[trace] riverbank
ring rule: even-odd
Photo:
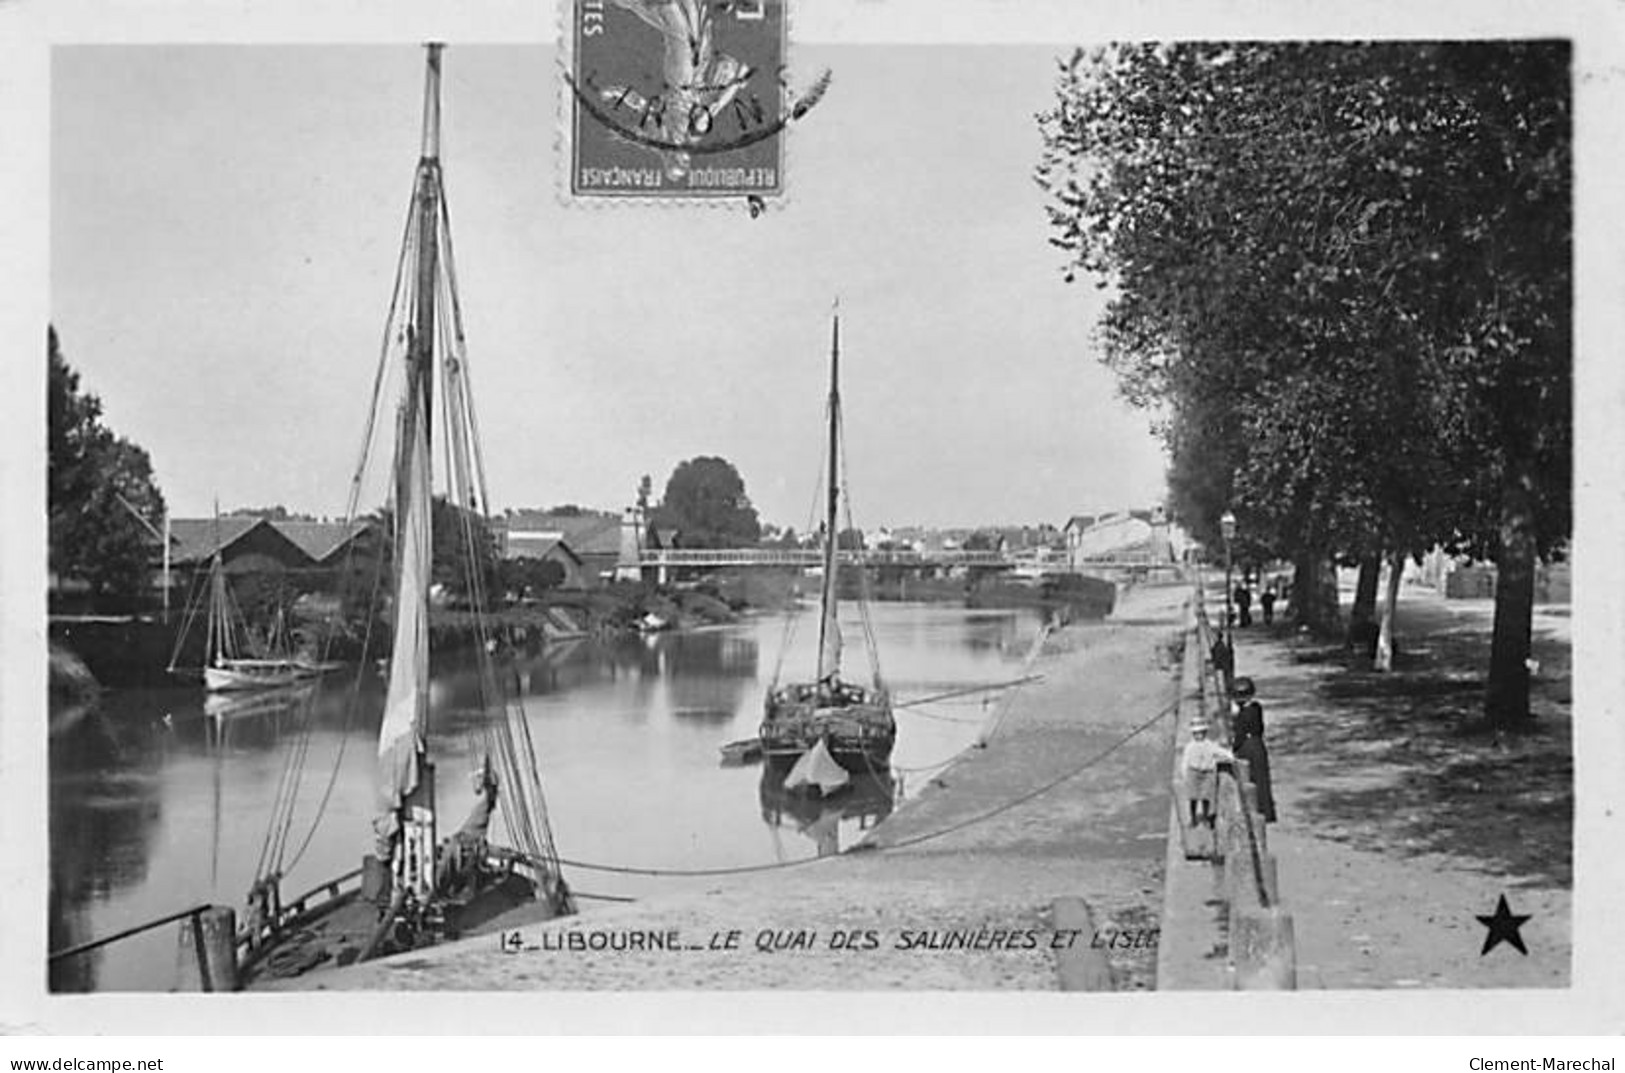
[[[505,949],[494,936],[461,941],[286,982],[283,989],[480,990],[558,989],[1059,990],[1066,970],[1093,948],[1108,959],[1120,990],[1153,987],[1169,800],[1172,722],[1185,585],[1129,589],[1111,619],[1051,632],[1033,656],[1031,672],[1043,678],[1009,694],[990,719],[984,748],[972,748],[940,774],[900,771],[904,778],[930,777],[928,784],[851,852],[785,867],[669,881],[669,892],[616,908],[589,907],[583,914],[527,930]],[[570,866],[566,875],[580,890],[592,889],[593,872]],[[1079,899],[1092,909],[1092,927],[1076,912]]]
[[[1405,587],[1399,604],[1400,660],[1392,673],[1374,672],[1363,658],[1281,627],[1236,629],[1236,673],[1254,678],[1264,711],[1278,821],[1268,829],[1268,849],[1276,858],[1281,904],[1293,916],[1298,989],[1565,987],[1571,982],[1574,800],[1568,607],[1537,607],[1533,624],[1536,671],[1530,692],[1535,724],[1524,734],[1486,733],[1479,716],[1493,614],[1492,600],[1448,600],[1428,588]],[[1170,855],[1167,918],[1187,921],[1191,940],[1165,950],[1159,988],[1206,990],[1227,988],[1224,924],[1213,908],[1214,865]],[[1505,942],[1485,951],[1488,930],[1478,917],[1494,915],[1503,895],[1512,914],[1529,917],[1518,930],[1526,953]]]

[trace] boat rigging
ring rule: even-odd
[[[813,681],[779,685],[776,677],[766,696],[760,734],[762,749],[770,764],[794,764],[806,757],[808,765],[830,767],[828,760],[850,773],[865,774],[886,768],[896,736],[890,694],[881,676],[866,604],[860,597],[873,679],[867,687],[842,678],[842,638],[838,618],[840,577],[839,526],[843,487],[841,403],[839,385],[840,323],[838,307],[833,315],[830,371],[823,549],[817,666]],[[840,778],[829,772],[814,782],[831,789]],[[801,781],[793,770],[785,781],[793,787]],[[852,529],[848,502],[847,529]],[[860,594],[864,576],[859,566]]]
[[[391,475],[392,554],[378,559],[390,572],[372,587],[388,589],[392,636],[376,758],[381,801],[373,827],[373,848],[359,867],[290,904],[282,903],[281,882],[314,834],[322,812],[292,855],[292,821],[309,727],[291,750],[238,941],[242,978],[286,977],[328,963],[345,964],[455,937],[574,912],[574,902],[561,874],[541,786],[536,753],[511,666],[498,666],[476,538],[487,504],[439,150],[441,45],[428,45],[421,150],[358,470],[351,486],[350,514],[354,516],[388,367],[404,368]],[[461,545],[462,581],[472,613],[470,646],[478,662],[480,726],[468,735],[474,763],[472,809],[461,827],[443,839],[430,729],[429,679],[434,493],[431,441],[439,403],[449,501]],[[507,832],[505,843],[490,829],[499,815]],[[367,674],[369,632],[357,667]]]

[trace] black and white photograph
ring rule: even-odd
[[[1035,0],[550,0],[329,11],[196,3],[3,7],[8,277],[6,495],[1,731],[6,1024],[46,1033],[376,1032],[345,1014],[410,991],[405,1030],[455,1032],[470,993],[491,994],[521,1032],[912,1033],[1619,1033],[1624,748],[1617,667],[1625,608],[1611,546],[1620,506],[1620,9],[1602,3],[1464,8],[1184,5],[1137,12]],[[609,999],[644,1012],[637,1028],[601,1012]]]

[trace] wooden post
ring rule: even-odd
[[[237,990],[239,986],[235,953],[236,921],[234,910],[229,907],[213,906],[190,915],[181,925],[178,990],[212,992]]]
[[[1246,770],[1240,773],[1241,781],[1237,784],[1241,794],[1242,804],[1247,814],[1244,822],[1250,823],[1252,840],[1256,843],[1260,855],[1267,853],[1267,826],[1263,820],[1257,804],[1257,789]]]
[[[1296,990],[1294,929],[1291,914],[1277,906],[1266,909],[1251,908],[1233,914],[1230,949],[1234,988],[1238,990]]]
[[[1060,987],[1062,991],[1116,991],[1116,980],[1103,948],[1096,944],[1097,931],[1091,909],[1081,897],[1061,897],[1052,902],[1052,920],[1055,933],[1071,932],[1072,943],[1055,951]]]

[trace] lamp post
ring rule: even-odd
[[[1225,644],[1233,650],[1232,595],[1232,544],[1236,531],[1237,521],[1233,512],[1227,509],[1219,520],[1221,533],[1225,547],[1226,560],[1225,581]]]

